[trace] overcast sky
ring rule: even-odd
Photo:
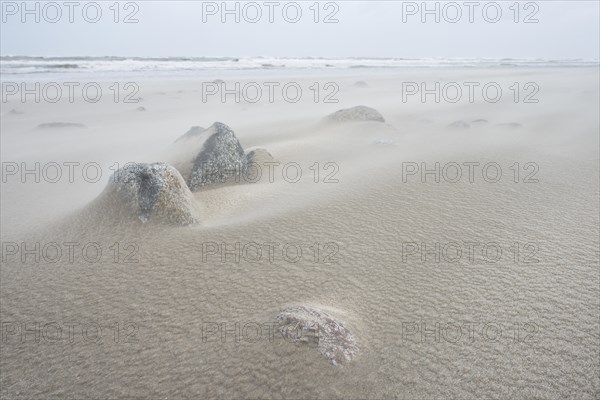
[[[269,7],[262,0],[250,5],[238,1],[240,23],[236,23],[234,14],[226,15],[227,21],[222,23],[222,2],[178,1],[136,1],[126,7],[126,2],[120,2],[119,23],[114,23],[115,11],[109,9],[114,1],[98,2],[102,12],[97,23],[86,22],[83,15],[83,2],[73,9],[73,23],[69,23],[69,8],[63,5],[65,0],[59,0],[61,16],[56,23],[48,22],[57,18],[57,7],[38,4],[40,23],[35,22],[35,14],[23,14],[20,2],[2,2],[1,55],[88,56],[92,55],[143,56],[249,56],[256,55],[290,57],[298,56],[341,57],[349,56],[418,58],[425,57],[544,58],[548,59],[569,58],[598,59],[600,50],[599,1],[541,1],[520,3],[518,15],[512,1],[499,1],[484,7],[488,2],[478,2],[469,8],[462,0],[449,5],[444,2],[428,2],[428,9],[438,7],[440,22],[436,23],[434,14],[424,15],[428,19],[423,23],[421,2],[365,1],[320,2],[318,7],[313,7],[314,1],[298,2],[302,13],[297,23],[291,23],[296,17],[296,5],[282,1],[271,9],[274,22],[269,22]],[[91,21],[96,18],[96,5],[88,5],[86,17]],[[132,14],[137,23],[122,23],[126,16]],[[319,8],[318,23],[314,22],[315,8]],[[328,15],[337,23],[323,23]],[[234,9],[237,2],[229,2],[227,8]],[[502,17],[495,23],[497,12],[499,8]],[[28,7],[34,10],[36,2],[28,2]],[[259,8],[261,18],[253,24]],[[451,23],[458,18],[457,9],[462,15],[457,23]],[[526,19],[537,23],[524,23]]]

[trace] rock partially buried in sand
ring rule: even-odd
[[[262,168],[267,162],[273,162],[274,160],[273,156],[264,148],[257,148],[248,152],[246,156],[246,164],[250,164],[253,163],[258,165]]]
[[[173,167],[164,163],[157,163],[149,164],[141,163],[139,164],[130,164],[116,171],[111,178],[105,190],[101,195],[100,200],[105,201],[109,212],[112,216],[117,215],[121,217],[131,216],[136,217],[143,223],[151,221],[179,225],[188,225],[198,222],[198,214],[194,202],[193,196],[179,172]]]
[[[370,142],[373,144],[383,146],[391,146],[396,144],[397,143],[393,140],[389,139],[377,139]]]
[[[267,163],[275,161],[273,157],[267,150],[260,148],[253,148],[246,153],[231,128],[223,123],[216,122],[207,129],[197,126],[192,127],[171,145],[168,158],[170,162],[181,174],[192,191],[196,191],[211,185],[243,182],[254,183],[263,175],[258,170],[268,167]]]
[[[246,156],[242,147],[239,141],[230,127],[220,122],[215,123],[201,133],[208,135],[200,151],[194,160],[188,184],[191,190],[195,191],[203,187],[208,185],[224,183],[231,179],[238,177],[245,171],[246,161]]]
[[[353,86],[356,87],[363,88],[368,87],[368,84],[364,81],[356,81]]]
[[[138,107],[134,110],[141,112],[147,111],[146,110],[146,108],[142,106]]]
[[[317,350],[332,364],[336,366],[351,361],[354,356],[358,352],[358,348],[355,337],[345,328],[343,324],[332,317],[322,310],[316,308],[303,306],[296,306],[285,309],[276,316],[275,321],[282,336],[292,342],[316,346]]]
[[[176,140],[176,142],[178,142],[182,140],[198,136],[205,132],[206,130],[205,128],[198,126],[192,126],[187,132]]]
[[[60,122],[52,122],[50,123],[43,123],[37,126],[36,129],[57,129],[76,128],[83,129],[87,128],[86,125],[80,123]]]
[[[469,129],[470,127],[471,126],[467,123],[463,121],[455,121],[447,126],[447,128],[454,129]]]
[[[338,110],[338,111],[325,117],[325,121],[332,122],[366,121],[386,122],[384,118],[377,110],[366,106],[357,106],[351,108]]]
[[[509,129],[516,129],[522,127],[522,124],[515,122],[510,122],[508,123],[501,123],[496,125],[499,127]]]

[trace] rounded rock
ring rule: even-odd
[[[339,110],[325,117],[325,120],[329,122],[341,122],[362,121],[366,121],[385,122],[384,117],[376,110],[372,108],[365,106],[357,106],[351,108]]]
[[[193,196],[181,175],[174,167],[164,163],[132,163],[121,168],[112,175],[108,184],[104,191],[100,196],[100,200],[105,202],[105,210],[111,215],[119,218],[134,217],[143,223],[154,222],[165,223],[177,225],[188,225],[198,222],[198,213]]]

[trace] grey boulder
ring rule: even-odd
[[[246,155],[239,141],[230,127],[220,122],[216,122],[201,133],[206,137],[201,149],[193,161],[191,172],[189,178],[188,184],[191,190],[195,191],[205,186],[210,185],[224,183],[234,178],[239,177],[245,171],[246,161]]]
[[[228,126],[220,122],[216,122],[206,129],[195,126],[190,129],[170,146],[167,158],[170,162],[181,174],[192,192],[197,191],[209,186],[236,182],[255,183],[258,179],[256,174],[261,172],[256,170],[267,167],[266,163],[274,161],[272,155],[266,150],[262,148],[254,148],[246,152],[242,147],[233,130]]]
[[[164,163],[133,163],[120,168],[112,175],[108,184],[104,191],[100,196],[100,201],[104,203],[103,211],[111,216],[121,219],[131,217],[137,219],[143,223],[154,222],[178,225],[188,225],[198,222],[198,211],[192,195],[180,173],[173,167]]]

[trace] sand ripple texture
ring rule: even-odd
[[[357,77],[370,83],[368,88],[360,88],[363,101],[343,105],[370,104],[384,115],[387,123],[369,121],[340,126],[300,125],[282,134],[283,123],[264,128],[272,109],[255,111],[266,118],[251,123],[214,116],[234,126],[244,147],[265,146],[278,161],[295,161],[308,168],[315,160],[337,162],[339,184],[314,184],[311,174],[295,185],[283,182],[236,185],[193,193],[202,209],[200,224],[186,227],[97,223],[76,211],[13,236],[3,229],[2,241],[98,242],[105,249],[99,262],[22,262],[14,257],[1,264],[1,322],[55,322],[63,327],[63,340],[55,343],[11,336],[1,345],[2,398],[190,398],[213,399],[268,398],[305,399],[480,399],[484,398],[595,399],[599,393],[599,233],[597,121],[584,118],[598,112],[597,97],[564,111],[580,126],[561,124],[566,117],[557,111],[569,95],[576,99],[583,83],[526,116],[508,107],[492,115],[487,108],[414,109],[407,113],[399,104],[384,104],[384,91],[367,103],[365,91],[375,92],[382,81]],[[288,306],[305,306],[336,309],[360,346],[352,361],[336,367],[310,346],[299,346],[269,334],[269,324]],[[403,161],[475,161],[500,163],[509,177],[498,182],[423,183],[417,178],[402,182]],[[278,253],[255,262],[206,254],[206,243],[225,243],[232,249],[235,243],[301,243],[302,258],[293,262]],[[463,257],[453,262],[412,254],[404,259],[403,244],[410,242],[432,248],[452,242],[462,245]],[[456,118],[467,121],[499,115],[493,123],[517,121],[524,126],[510,131],[489,128],[447,131],[446,126]],[[24,187],[3,186],[3,213],[19,213],[24,222],[33,197],[18,203]],[[536,161],[540,183],[514,183],[509,168],[516,161]],[[496,263],[482,260],[480,245],[471,262],[466,242],[496,243],[504,252]],[[89,336],[94,337],[94,323],[103,327],[101,342],[86,341],[76,329],[72,344],[67,339],[69,323],[89,326]],[[110,244],[120,243],[121,258],[128,254],[127,244],[136,244],[135,263],[114,262]],[[522,247],[517,262],[511,245],[535,243],[537,264],[522,262],[532,251]],[[170,143],[190,126],[211,122],[190,121],[162,142],[149,133],[156,143]],[[316,122],[333,110],[306,110],[306,119]],[[374,139],[391,139],[396,145],[373,146]],[[548,87],[563,80],[548,72]],[[83,208],[95,193],[76,199]],[[417,121],[425,117],[434,121],[424,127]],[[115,341],[115,323],[120,323],[119,340]],[[316,262],[311,245],[321,248]],[[9,215],[7,223],[16,224],[19,219]],[[299,117],[296,107],[288,120]]]

